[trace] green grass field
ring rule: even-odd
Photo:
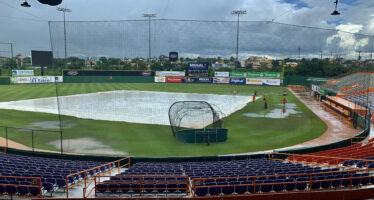
[[[246,113],[264,114],[280,107],[283,98],[282,93],[285,88],[279,87],[271,87],[235,85],[190,84],[142,83],[71,83],[58,84],[57,90],[59,95],[67,95],[87,93],[102,91],[121,90],[161,91],[174,92],[214,94],[232,94],[234,90],[240,95],[251,96],[256,89],[259,95],[267,94],[268,109],[264,110],[264,104],[261,99],[249,104],[242,109],[228,116],[225,121],[225,127],[229,129],[228,141],[224,143],[207,145],[203,144],[183,144],[176,141],[172,134],[169,126],[140,124],[121,122],[90,120],[66,116],[60,116],[64,126],[63,131],[63,139],[93,138],[114,150],[123,152],[133,156],[149,156],[156,157],[179,156],[201,156],[251,152],[286,147],[319,137],[327,130],[326,124],[322,121],[294,96],[289,92],[287,97],[288,103],[296,103],[298,113],[285,118],[266,118],[262,117],[252,118],[242,115]],[[56,96],[56,89],[54,84],[27,84],[23,85],[0,85],[0,101],[8,101]],[[0,126],[31,128],[37,128],[34,123],[43,122],[52,122],[57,123],[59,119],[57,115],[42,113],[7,110],[0,110]],[[34,147],[50,150],[58,150],[50,142],[59,140],[60,136],[58,132],[46,132],[34,131]],[[8,129],[8,138],[28,146],[32,146],[31,131]],[[5,128],[0,128],[0,137],[5,137]],[[59,130],[54,127],[48,130]],[[64,151],[70,152],[69,148]]]

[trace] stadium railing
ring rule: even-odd
[[[117,169],[118,169],[118,173],[120,172],[120,168],[126,166],[130,167],[130,157],[127,157],[111,162],[95,167],[89,169],[74,173],[70,174],[66,177],[66,197],[69,198],[69,189],[70,189],[79,185],[84,184],[83,192],[83,196],[86,196],[87,188],[92,184],[94,179],[95,179],[93,175],[96,173],[100,175],[103,174],[111,174],[112,170]],[[79,177],[83,179],[83,181],[80,181],[76,183],[70,184],[70,180],[74,180],[74,177]],[[100,172],[102,168],[108,169],[108,171],[104,172]],[[121,162],[127,160],[127,162],[123,165],[121,165]],[[89,194],[93,191],[92,190],[88,192]],[[114,166],[118,166],[114,168],[111,167]]]
[[[258,193],[263,194],[267,192],[275,193],[296,192],[312,191],[329,190],[349,188],[356,188],[364,186],[373,185],[374,183],[374,175],[368,173],[361,176],[355,176],[355,172],[361,172],[366,171],[363,169],[356,169],[358,170],[340,171],[334,171],[303,174],[288,174],[270,175],[254,176],[232,177],[206,178],[196,178],[192,180],[192,197],[209,195],[209,197],[216,196],[209,193],[210,188],[221,188],[221,192],[223,192],[225,188],[229,188],[223,193],[226,196],[258,194]],[[209,182],[206,180],[221,180],[236,179],[242,179],[251,180],[251,183],[241,184],[204,185],[203,182]],[[268,179],[270,177],[276,178],[277,177],[291,177],[294,176],[305,176],[304,181],[290,181],[286,179],[282,182],[269,182],[271,183],[256,182],[260,178]],[[343,172],[346,173],[348,177],[338,178],[317,179],[318,175],[339,175]],[[236,189],[240,187],[243,192],[242,188],[247,186],[247,190],[245,193],[238,193]],[[333,180],[339,183],[334,188],[333,184]],[[290,189],[286,189],[287,185],[293,185]],[[283,186],[275,190],[273,186]],[[266,191],[262,187],[267,185]],[[222,193],[216,195],[222,196]],[[202,188],[204,191],[200,192]],[[322,183],[327,183],[323,185]]]
[[[346,157],[340,157],[324,156],[305,154],[298,154],[278,153],[272,153],[268,154],[268,160],[274,160],[287,161],[295,163],[300,163],[309,164],[313,166],[318,165],[320,165],[331,166],[339,168],[348,168],[357,169],[356,167],[346,166],[342,166],[343,161],[357,161],[362,162],[365,164],[361,167],[364,169],[369,170],[369,165],[370,163],[374,163],[374,160]]]
[[[351,145],[358,144],[365,144],[374,143],[374,137],[370,136],[366,136],[368,137],[355,137],[351,138]],[[355,141],[353,140],[357,138],[358,139],[366,139],[368,140],[359,141]]]
[[[14,184],[9,183],[9,184],[2,182],[0,182],[0,196],[3,195],[9,196],[12,198],[13,196],[28,197],[37,197],[41,198],[43,194],[41,178],[31,177],[26,177],[6,176],[0,176],[0,180],[5,181],[3,180],[23,181],[23,182],[27,180],[31,183],[30,185]],[[12,187],[14,191],[7,191],[7,187]],[[19,191],[21,187],[27,190],[28,191],[21,192]],[[33,190],[32,192],[30,189],[31,187]]]

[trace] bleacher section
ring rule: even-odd
[[[343,97],[347,100],[354,103],[357,102],[362,103],[360,104],[366,105],[366,104],[368,100],[368,105],[370,109],[370,110],[374,110],[374,92],[371,92],[367,93],[355,95],[354,95]]]
[[[360,92],[365,91],[371,88],[374,88],[374,82],[369,80],[374,80],[374,74],[372,73],[365,73],[360,72],[342,77],[328,82],[323,85],[322,87],[339,95],[344,95],[355,94]]]
[[[66,188],[66,177],[70,174],[79,172],[104,164],[100,162],[82,161],[76,161],[66,160],[24,156],[9,154],[0,154],[0,195],[25,195],[38,196],[47,192],[53,192],[60,188],[63,190]],[[39,191],[33,187],[25,187],[25,185],[35,185],[35,180],[28,181],[28,179],[23,177],[40,178],[42,189]],[[81,181],[82,176],[79,174],[68,178],[68,184],[70,185]],[[99,170],[89,171],[89,175],[92,176],[97,174]],[[109,169],[106,167],[101,167],[99,171],[103,172]]]
[[[347,147],[338,148],[314,153],[307,154],[293,155],[289,155],[288,160],[292,162],[299,163],[305,163],[323,165],[334,165],[340,167],[361,168],[370,169],[374,169],[374,137],[364,142],[360,142]],[[287,155],[285,154],[277,154],[280,155]]]
[[[97,194],[106,196],[110,194],[120,195],[143,196],[149,195],[153,196],[162,195],[186,195],[186,193],[191,192],[193,196],[202,196],[247,194],[254,193],[298,191],[337,188],[352,186],[374,184],[374,178],[368,173],[360,171],[343,171],[339,168],[332,167],[328,168],[322,168],[318,166],[314,166],[274,160],[260,159],[252,159],[250,160],[203,162],[160,163],[137,163],[127,171],[110,178],[110,180],[99,182],[96,186],[96,190]],[[190,178],[190,183],[185,179]],[[351,180],[358,180],[351,182]]]

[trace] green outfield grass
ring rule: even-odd
[[[114,150],[123,152],[133,156],[151,156],[155,157],[178,156],[200,156],[239,153],[267,150],[294,145],[318,137],[327,130],[327,125],[313,113],[293,95],[288,91],[287,102],[296,104],[298,113],[285,118],[276,119],[270,118],[252,118],[243,116],[243,113],[252,113],[263,114],[280,107],[283,98],[282,92],[287,89],[280,87],[269,87],[240,85],[186,84],[146,83],[65,83],[58,84],[57,91],[59,95],[66,95],[115,90],[132,90],[216,94],[233,94],[234,89],[238,95],[251,96],[256,89],[259,95],[267,94],[268,110],[264,110],[264,104],[262,98],[254,103],[250,103],[245,107],[227,117],[225,121],[225,127],[229,129],[228,141],[224,143],[207,145],[183,144],[176,141],[172,134],[169,126],[140,124],[82,119],[68,116],[60,116],[63,124],[71,127],[63,128],[63,139],[86,138],[94,138]],[[56,96],[56,88],[54,84],[40,84],[34,85],[27,84],[23,85],[0,85],[0,101],[6,101]],[[34,128],[33,123],[50,121],[58,122],[58,115],[10,110],[0,110],[0,126]],[[61,137],[58,132],[46,132],[34,131],[34,144],[36,148],[52,150],[58,150],[49,142],[57,140]],[[8,129],[8,138],[31,147],[31,131]],[[5,137],[4,128],[0,128],[0,137]],[[54,127],[48,130],[59,130]]]

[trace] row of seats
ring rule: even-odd
[[[85,170],[105,164],[101,162],[83,161],[77,161],[57,159],[36,157],[32,157],[10,154],[0,154],[0,184],[2,184],[4,190],[0,194],[13,195],[25,195],[26,192],[25,185],[21,178],[13,179],[6,176],[21,177],[28,177],[41,178],[43,194],[47,192],[52,193],[62,187],[63,191],[66,187],[66,177],[70,174]],[[79,174],[68,178],[68,185],[72,184],[82,180],[83,174]],[[100,171],[102,172],[107,171],[110,167],[100,167],[102,168],[89,171],[87,176],[92,176],[96,174]],[[31,186],[27,191],[27,195],[35,194],[34,190]],[[20,191],[17,189],[20,188]]]

